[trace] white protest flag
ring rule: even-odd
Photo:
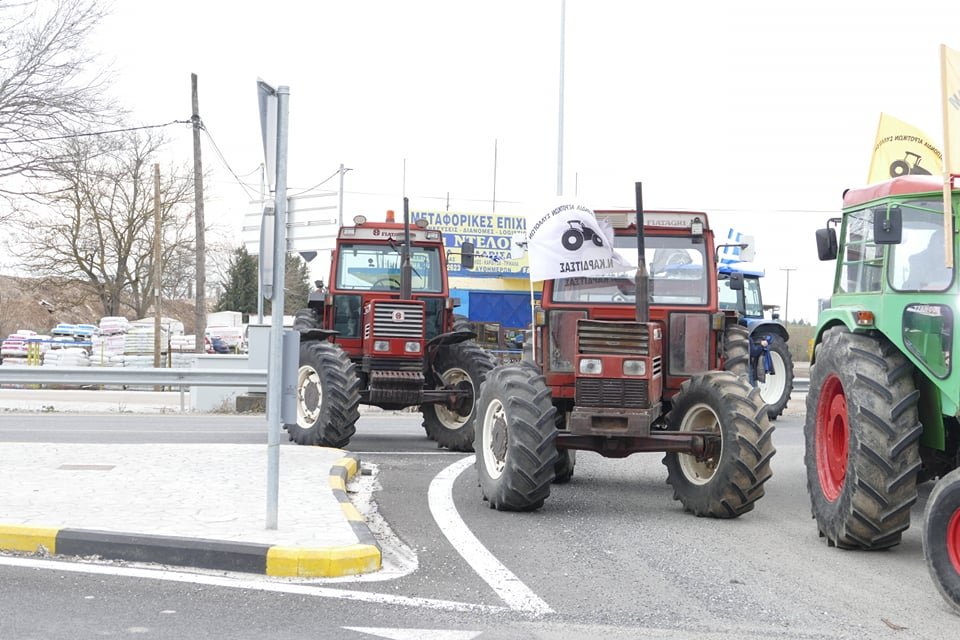
[[[531,282],[544,280],[584,276],[592,276],[625,271],[635,268],[613,249],[614,231],[609,225],[601,225],[591,209],[583,205],[570,202],[561,202],[543,211],[527,214],[527,244]]]

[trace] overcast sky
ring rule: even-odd
[[[164,1],[115,0],[113,13],[90,42],[116,70],[115,94],[130,108],[134,123],[151,124],[190,117],[190,73],[198,73],[200,116],[232,169],[249,187],[241,188],[205,138],[202,161],[214,174],[207,186],[206,218],[237,239],[249,196],[257,196],[262,155],[255,88],[256,78],[290,87],[290,194],[314,187],[346,164],[345,211],[379,217],[386,208],[401,209],[404,191],[416,208],[453,211],[490,212],[495,188],[497,213],[520,213],[557,192],[560,0],[408,1]],[[643,181],[646,208],[705,210],[718,233],[733,226],[758,238],[757,261],[767,269],[766,302],[784,305],[786,268],[790,268],[789,316],[815,322],[817,298],[830,296],[832,269],[817,261],[813,231],[838,211],[843,189],[865,182],[880,112],[890,113],[942,141],[938,49],[941,43],[960,50],[960,1],[671,2],[661,3],[602,0],[566,0],[564,192],[595,208],[633,206],[633,182]],[[171,151],[187,162],[193,155],[188,127],[170,127]]]

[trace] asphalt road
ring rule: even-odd
[[[171,580],[171,574],[122,575],[65,571],[86,565],[0,566],[0,637],[66,638],[144,634],[166,638],[294,638],[599,638],[691,637],[706,638],[955,638],[960,631],[960,619],[947,610],[927,575],[919,536],[922,510],[930,487],[925,485],[902,544],[886,552],[866,553],[831,550],[819,539],[809,511],[802,460],[802,394],[777,423],[774,474],[755,510],[733,521],[690,517],[671,496],[660,454],[639,454],[618,461],[580,452],[573,482],[555,486],[543,509],[529,514],[493,512],[481,498],[470,456],[442,451],[424,437],[418,414],[363,416],[350,447],[374,473],[353,490],[385,546],[385,570],[364,579],[289,581],[197,574]],[[0,441],[117,442],[266,442],[263,417],[18,415],[0,414]],[[451,514],[441,502],[449,494],[456,516],[477,541],[459,536]],[[547,607],[539,617],[523,612],[523,605]],[[371,635],[346,628],[393,628]],[[491,567],[502,567],[499,581],[490,581]]]

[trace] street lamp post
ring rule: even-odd
[[[785,268],[780,268],[780,270],[786,272],[786,290],[785,294],[784,317],[784,322],[789,324],[789,292],[790,272],[798,269],[795,267],[787,267]]]

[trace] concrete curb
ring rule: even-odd
[[[105,559],[162,564],[290,577],[336,577],[380,570],[382,560],[381,550],[361,515],[351,503],[346,493],[346,483],[359,469],[359,459],[348,455],[332,465],[329,478],[331,488],[359,541],[355,544],[336,547],[311,548],[224,541],[200,538],[153,535],[107,531],[0,524],[0,550],[5,551],[71,556],[98,556]]]

